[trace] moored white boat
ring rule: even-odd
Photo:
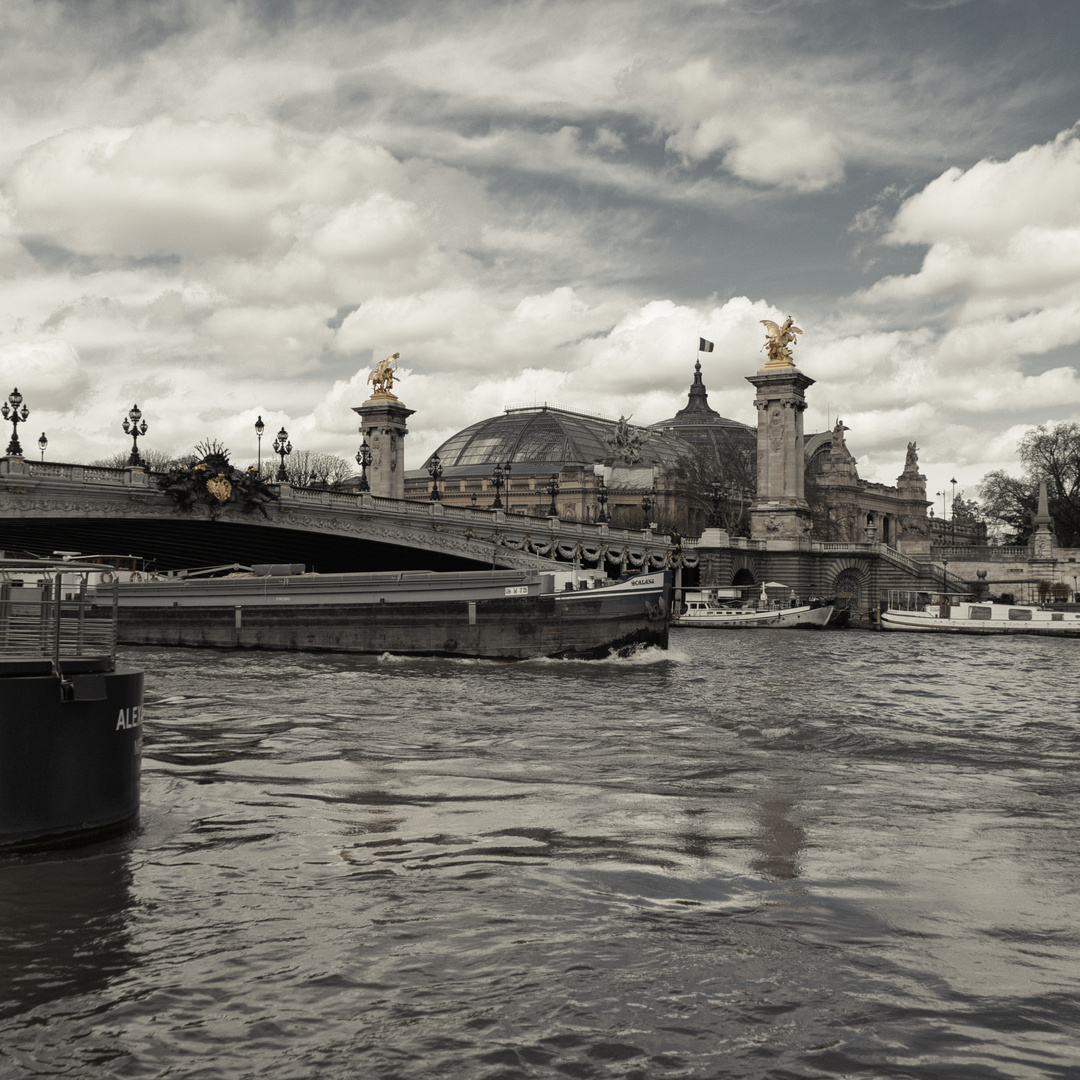
[[[944,596],[937,601],[909,609],[897,608],[891,605],[881,611],[879,624],[881,630],[896,631],[979,634],[1014,634],[1080,637],[1080,611],[1070,611],[1026,604],[1004,604]]]
[[[785,606],[770,601],[721,603],[710,590],[686,592],[684,599],[685,609],[678,617],[676,626],[709,629],[739,629],[770,628],[818,629],[826,626],[834,610],[831,605],[808,604]]]

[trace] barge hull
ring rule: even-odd
[[[553,596],[403,604],[325,605],[290,604],[286,612],[268,606],[120,607],[118,641],[133,645],[184,646],[236,649],[298,650],[522,660],[542,656],[593,659],[640,644],[667,648],[669,628],[661,610],[650,618],[639,601],[632,606],[606,599],[599,591],[566,601]]]
[[[77,662],[67,665],[62,681],[52,673],[50,662],[18,663],[19,672],[0,678],[0,850],[76,842],[121,831],[137,822],[139,809],[143,672],[123,669],[79,671]],[[2,667],[16,666],[10,661],[3,661]]]

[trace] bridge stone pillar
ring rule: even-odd
[[[406,419],[415,412],[405,407],[397,397],[388,391],[378,391],[361,406],[352,408],[361,416],[360,432],[367,442],[372,454],[372,463],[367,473],[372,495],[398,499],[404,499],[404,478],[405,468],[404,443],[407,432]]]
[[[757,496],[751,507],[751,536],[756,539],[795,541],[807,539],[811,525],[811,516],[804,490],[804,448],[803,415],[806,408],[805,391],[815,381],[790,364],[763,368],[746,379],[758,389],[755,402],[758,412],[757,467]]]

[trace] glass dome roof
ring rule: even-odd
[[[604,439],[615,434],[617,421],[545,405],[507,409],[504,414],[479,421],[452,436],[437,449],[445,477],[487,474],[498,463],[510,463],[517,472],[554,472],[566,465],[588,465],[612,458],[612,451]],[[652,432],[652,437],[641,449],[640,464],[670,465],[686,448],[680,441],[658,432]],[[424,474],[426,463],[416,474]],[[645,434],[650,429],[638,428]]]

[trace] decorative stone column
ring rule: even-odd
[[[406,408],[396,396],[385,390],[377,390],[366,403],[352,409],[361,416],[360,432],[371,450],[372,460],[368,472],[371,495],[399,499],[404,499],[404,476],[405,470],[404,443],[407,432],[406,420],[415,411]]]
[[[1053,529],[1053,521],[1048,510],[1048,500],[1047,485],[1045,480],[1041,480],[1039,488],[1038,510],[1033,519],[1034,531],[1031,538],[1032,561],[1040,563],[1052,563],[1055,559],[1055,539]]]
[[[804,451],[803,414],[806,408],[805,390],[815,382],[791,364],[772,364],[768,365],[746,379],[758,389],[755,402],[758,412],[757,470],[757,496],[750,509],[752,537],[756,539],[798,541],[807,538],[812,525],[810,510],[805,498],[804,481],[805,468]]]
[[[899,520],[900,530],[896,544],[897,550],[909,557],[928,562],[932,545],[927,510],[930,504],[926,497],[926,476],[919,471],[918,460],[918,447],[914,441],[908,444],[904,470],[897,480],[897,489],[899,497],[902,501]]]

